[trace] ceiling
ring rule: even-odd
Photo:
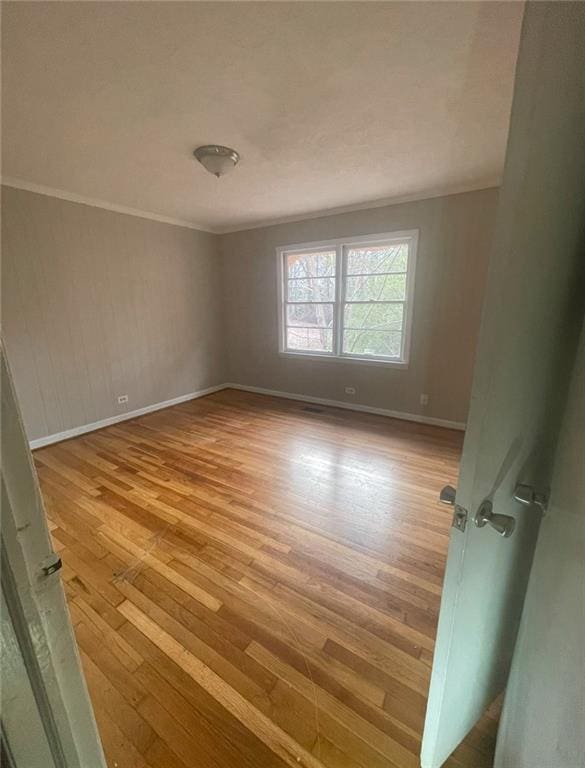
[[[501,177],[523,5],[519,2],[259,2],[4,2],[2,12],[3,179],[9,183],[59,190],[72,196],[191,223],[209,231],[229,231],[271,221],[293,219],[332,209],[359,207],[384,200],[414,198],[497,185]],[[221,143],[239,150],[242,161],[230,175],[217,180],[191,157],[196,145]]]

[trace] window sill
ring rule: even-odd
[[[297,358],[306,360],[327,361],[335,363],[344,363],[359,364],[391,368],[408,369],[408,362],[399,360],[384,360],[373,358],[360,357],[340,356],[324,354],[315,354],[303,352],[280,351],[278,356],[290,358]]]

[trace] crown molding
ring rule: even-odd
[[[3,176],[1,182],[3,186],[27,191],[76,203],[104,209],[114,212],[190,229],[202,232],[215,234],[214,230],[186,220],[178,219],[117,204],[97,199],[91,198],[64,190],[41,185],[17,178]]]
[[[294,223],[360,211],[369,210],[412,202],[419,202],[444,197],[499,188],[500,183],[497,179],[491,184],[462,185],[403,196],[391,197],[344,206],[325,209],[293,215],[262,220],[250,223],[233,226],[211,228],[190,221],[174,218],[72,193],[64,190],[41,185],[17,178],[4,176],[1,180],[2,185],[68,201],[104,209],[123,214],[155,221],[211,234],[230,234],[284,224]]]
[[[473,192],[485,191],[499,188],[502,180],[495,180],[490,183],[484,182],[478,185],[462,185],[430,191],[415,193],[408,195],[386,198],[343,206],[277,218],[268,219],[232,227],[218,227],[213,231],[217,234],[229,234],[284,224],[294,223],[365,210],[369,210],[397,205],[410,202],[421,202],[441,197],[445,197]]]

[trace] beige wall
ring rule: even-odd
[[[467,415],[475,350],[497,199],[497,189],[481,191],[313,219],[224,235],[220,240],[223,262],[223,292],[228,344],[228,378],[230,382],[343,401],[464,423]],[[288,358],[278,355],[276,247],[280,245],[415,228],[420,229],[410,364],[407,370],[326,360]],[[429,394],[430,405],[425,408],[420,405],[420,393]],[[344,395],[345,386],[356,386],[356,396]]]
[[[3,334],[29,439],[36,439],[222,383],[225,377],[220,295],[221,274],[216,236],[19,190],[2,187],[2,308]],[[128,404],[117,405],[117,395],[128,394]]]
[[[466,420],[476,340],[497,195],[494,189],[314,219],[219,236],[121,214],[3,186],[2,213],[3,333],[29,438],[37,439],[227,382],[325,398],[459,422]],[[420,229],[410,366],[407,370],[310,359],[290,359],[278,355],[276,247],[284,244],[412,228]],[[420,393],[429,394],[429,407],[420,407]],[[345,385],[358,389],[355,398],[344,394]],[[117,396],[127,393],[130,402],[120,407]]]

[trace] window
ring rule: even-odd
[[[293,355],[307,355],[348,360],[365,360],[404,366],[408,360],[417,238],[417,230],[377,236],[330,241],[304,246],[281,247],[277,251],[281,289],[280,302],[280,353]]]

